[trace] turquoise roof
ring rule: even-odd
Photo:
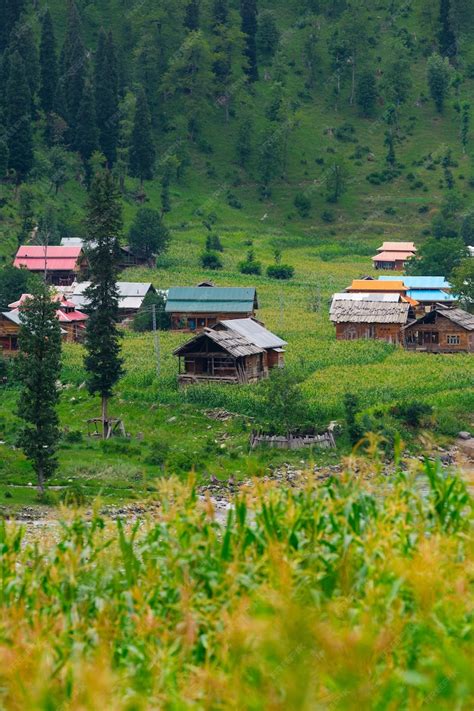
[[[439,302],[451,302],[457,300],[456,296],[437,289],[412,289],[407,292],[406,296],[407,296],[417,301],[422,302],[432,301]]]
[[[256,288],[228,287],[174,287],[169,290],[166,307],[166,313],[252,313],[258,306]]]
[[[406,287],[410,289],[450,289],[451,286],[444,276],[404,276],[399,278],[402,279]],[[392,281],[395,277],[387,276],[380,276],[378,281]]]

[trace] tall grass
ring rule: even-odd
[[[424,498],[417,494],[411,475],[397,475],[389,482],[376,476],[375,489],[351,474],[317,485],[311,478],[298,490],[258,485],[239,496],[225,526],[215,523],[212,502],[198,502],[192,484],[164,481],[159,492],[160,514],[151,522],[109,524],[96,512],[88,522],[81,513],[66,515],[58,528],[31,534],[3,522],[0,527],[0,669],[1,707],[9,710],[96,709],[138,710],[145,709],[270,709],[300,711],[319,709],[471,709],[474,701],[472,605],[469,596],[474,558],[469,531],[473,505],[461,481],[427,468],[430,493]]]

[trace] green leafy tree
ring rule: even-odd
[[[229,9],[228,0],[213,0],[212,9],[212,15],[213,27],[221,25],[226,25],[228,21],[229,17]]]
[[[123,373],[123,361],[120,354],[120,335],[117,327],[118,317],[118,298],[117,283],[119,256],[119,238],[122,227],[120,196],[115,180],[109,171],[102,171],[94,177],[90,191],[87,212],[85,242],[89,263],[91,284],[86,291],[89,316],[87,323],[85,341],[86,352],[85,363],[88,392],[101,396],[103,435],[105,439],[109,431],[108,403],[113,394],[114,388]]]
[[[372,116],[374,113],[378,94],[376,82],[373,72],[369,71],[364,71],[359,77],[356,95],[357,103],[363,116],[368,117]]]
[[[170,235],[169,231],[163,223],[160,212],[150,208],[140,208],[136,215],[129,232],[129,244],[134,253],[149,260],[165,252],[169,245],[170,239]]]
[[[99,36],[97,52],[95,59],[95,104],[100,148],[106,157],[109,165],[113,165],[115,161],[119,134],[119,93],[117,59],[113,36],[111,32],[107,35],[102,30]]]
[[[401,47],[396,47],[394,54],[385,67],[382,85],[384,95],[389,101],[398,106],[406,102],[413,84],[411,76],[411,68],[409,59],[404,55]]]
[[[74,169],[77,168],[77,159],[75,155],[67,151],[61,146],[55,146],[48,152],[49,176],[49,180],[56,196],[68,180],[72,177]]]
[[[42,19],[41,30],[40,53],[40,84],[39,95],[41,107],[46,114],[53,112],[55,95],[58,79],[58,70],[56,48],[56,42],[53,23],[49,9],[46,9]]]
[[[311,89],[315,87],[318,68],[321,62],[321,58],[318,49],[318,30],[314,23],[310,23],[309,30],[304,42],[303,49],[303,59],[307,74],[307,86]]]
[[[46,482],[57,469],[56,449],[60,434],[57,407],[59,396],[57,385],[61,370],[61,331],[56,312],[56,306],[51,299],[51,292],[39,279],[31,289],[32,298],[27,299],[20,312],[21,327],[19,338],[20,353],[17,363],[17,372],[21,387],[17,413],[24,423],[19,436],[19,444],[32,464],[37,477],[39,491],[44,495]]]
[[[163,294],[150,291],[145,297],[143,301],[142,307],[133,319],[132,326],[133,330],[137,332],[144,332],[153,330],[153,306],[155,312],[156,326],[158,330],[169,330],[171,327],[171,316],[165,312],[166,304],[166,300]]]
[[[445,56],[444,60],[439,54],[432,54],[428,61],[427,69],[428,83],[431,95],[435,103],[438,112],[442,113],[449,90],[452,70],[450,66],[449,61]]]
[[[470,257],[467,257],[460,262],[458,266],[454,268],[450,279],[454,293],[459,295],[463,304],[470,310],[474,310],[474,258]]]
[[[6,93],[6,101],[8,109],[8,136],[9,168],[15,172],[18,181],[25,179],[31,170],[34,158],[31,113],[31,98],[30,89],[25,74],[23,61],[19,53],[15,52],[10,61],[9,78]]]
[[[368,43],[367,24],[365,20],[364,13],[360,12],[354,13],[352,9],[348,9],[341,19],[339,27],[340,36],[340,40],[344,49],[343,53],[347,58],[347,62],[351,72],[351,85],[350,104],[354,103],[356,92],[356,84],[360,58],[363,52],[367,52]]]
[[[9,304],[17,301],[23,293],[28,293],[28,286],[30,274],[27,270],[19,269],[10,265],[8,265],[0,269],[0,311],[7,311]]]
[[[242,23],[241,28],[245,36],[246,47],[245,48],[245,54],[247,61],[246,72],[251,82],[257,81],[259,76],[258,68],[256,39],[257,29],[257,4],[256,0],[240,0],[240,10]]]
[[[215,271],[222,269],[223,265],[222,260],[218,252],[206,250],[202,252],[199,259],[201,267]]]
[[[284,151],[281,131],[268,127],[264,133],[262,142],[259,149],[258,164],[262,193],[265,198],[270,195],[270,187],[272,183],[281,173],[283,165],[283,161]]]
[[[134,122],[131,138],[130,157],[130,170],[132,175],[140,179],[141,186],[143,181],[152,179],[153,175],[155,160],[155,149],[150,113],[145,92],[142,87],[137,94]]]
[[[257,48],[260,55],[266,60],[271,59],[275,54],[280,38],[280,33],[277,26],[274,14],[270,11],[266,10],[261,12],[258,16],[256,40]]]
[[[308,405],[296,376],[286,369],[274,368],[265,384],[263,403],[263,419],[270,432],[278,434],[289,434],[307,428],[311,423],[311,417]]]
[[[432,276],[443,275],[449,279],[454,269],[459,266],[461,262],[466,255],[466,248],[461,238],[438,238],[433,237],[426,240],[424,244],[420,247],[417,257],[410,260],[406,268],[406,274]]]
[[[468,246],[474,246],[474,210],[470,210],[463,216],[460,229],[460,235],[464,242]]]

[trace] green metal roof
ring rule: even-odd
[[[250,313],[258,307],[257,296],[255,288],[228,287],[177,287],[169,289],[166,307],[166,313]]]

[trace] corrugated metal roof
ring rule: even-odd
[[[348,293],[355,292],[386,292],[384,293],[393,292],[404,293],[407,289],[402,281],[393,279],[389,282],[384,282],[365,280],[353,280],[352,284],[347,290]]]
[[[130,282],[117,282],[117,286],[119,293],[119,309],[133,310],[141,308],[144,298],[152,287],[152,283]],[[70,298],[75,303],[76,307],[83,308],[87,307],[88,301],[83,294],[90,285],[90,282],[81,282],[76,285]]]
[[[461,309],[440,309],[435,312],[447,318],[454,323],[461,326],[469,331],[474,331],[474,315],[467,312]]]
[[[409,311],[409,304],[405,303],[363,302],[342,301],[333,301],[330,311],[330,318],[333,323],[375,323],[398,324],[405,324],[407,320]]]
[[[27,245],[23,245],[18,248],[16,256],[17,258],[21,258],[44,259],[45,255],[49,259],[79,258],[82,250],[80,246],[73,246],[69,247],[59,246]]]
[[[230,287],[174,287],[169,290],[166,308],[167,313],[211,313],[215,312],[242,313],[250,313],[258,307],[257,296],[255,288]]]
[[[268,330],[256,320],[250,318],[248,319],[238,319],[226,320],[219,322],[227,328],[242,335],[254,344],[262,348],[278,348],[288,345],[286,342]],[[219,329],[219,323],[215,328]]]
[[[61,241],[61,246],[69,247],[74,246],[78,246],[82,247],[83,245],[83,241],[81,238],[77,237],[73,237],[69,238],[62,238]]]
[[[225,352],[234,357],[243,357],[251,355],[263,353],[264,349],[252,343],[244,336],[234,331],[228,330],[223,330],[219,331],[206,328],[203,332],[192,339],[179,348],[174,351],[174,355],[183,355],[189,351],[189,348],[202,339],[204,341],[208,338],[221,347]]]
[[[371,258],[374,262],[387,262],[406,261],[414,256],[414,252],[405,251],[401,251],[397,252],[393,251],[384,251]]]
[[[400,252],[398,251],[407,252],[415,252],[416,248],[414,242],[400,242],[386,241],[377,251],[381,252],[385,251],[392,252]]]
[[[450,302],[458,300],[455,295],[446,293],[447,292],[435,289],[412,289],[407,292],[408,296],[413,299],[420,302],[429,302],[433,301],[440,302]]]
[[[444,276],[403,276],[403,283],[410,289],[450,289],[451,287],[450,283],[446,280]],[[379,281],[389,281],[393,280],[393,277],[387,276],[379,276]]]
[[[17,325],[21,325],[20,316],[18,309],[8,312],[1,312],[4,317],[12,322]]]
[[[401,297],[399,293],[390,293],[358,292],[346,292],[344,293],[337,293],[333,295],[333,300],[350,301],[368,301],[375,302],[398,303],[402,297]]]

